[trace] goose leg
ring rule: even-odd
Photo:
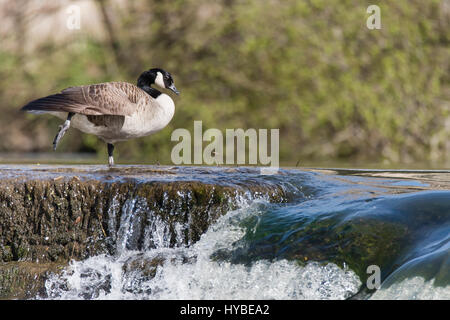
[[[64,124],[59,126],[59,130],[57,134],[54,139],[53,144],[53,150],[56,151],[57,146],[59,142],[64,135],[67,130],[68,130],[70,126],[71,118],[73,117],[74,113],[69,112],[68,115],[67,119],[64,123]]]
[[[114,145],[110,143],[107,143],[108,153],[108,157],[109,165],[110,167],[114,165],[113,150],[114,152]]]

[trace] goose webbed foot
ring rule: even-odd
[[[53,144],[53,150],[56,151],[57,146],[60,140],[61,140],[65,133],[70,127],[71,119],[74,114],[75,113],[69,113],[67,119],[64,123],[64,124],[59,126],[59,130],[57,134],[54,139]]]
[[[113,157],[114,145],[109,143],[107,144],[108,150],[108,162],[110,167],[114,166],[114,159]]]

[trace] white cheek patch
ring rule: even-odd
[[[165,88],[165,86],[162,73],[161,72],[157,72],[157,75],[155,80],[155,84],[162,88]]]

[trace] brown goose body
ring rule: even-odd
[[[39,113],[50,113],[64,120],[69,112],[76,114],[71,121],[72,126],[86,133],[96,135],[107,143],[111,143],[149,135],[163,129],[170,121],[174,114],[174,103],[168,95],[162,94],[155,99],[143,90],[132,84],[124,82],[112,82],[67,88],[60,93],[35,100],[24,106],[21,110]]]
[[[179,93],[174,84],[171,74],[157,67],[143,72],[138,79],[137,86],[126,82],[112,82],[72,87],[63,90],[59,93],[32,101],[23,107],[22,110],[34,113],[48,113],[65,120],[54,140],[53,145],[55,150],[60,140],[71,125],[85,133],[96,135],[108,144],[109,165],[114,164],[113,158],[114,142],[146,136],[154,133],[164,128],[171,120],[174,114],[175,108],[174,102],[169,95],[163,93],[150,86],[154,84],[162,88],[171,90],[178,95]]]

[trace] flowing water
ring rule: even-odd
[[[118,231],[110,237],[116,248],[115,254],[93,256],[81,261],[73,261],[61,273],[51,275],[45,284],[47,299],[350,299],[450,299],[450,172],[341,170],[282,170],[276,175],[260,175],[256,169],[211,169],[204,176],[195,168],[178,169],[184,174],[168,176],[163,179],[194,179],[207,183],[232,183],[238,185],[249,183],[269,183],[282,187],[286,196],[282,203],[272,203],[263,195],[248,194],[235,199],[236,206],[212,224],[196,243],[185,244],[180,236],[189,223],[176,225],[177,240],[175,244],[169,241],[168,228],[163,221],[152,215],[144,198],[129,198],[121,209],[112,202],[108,209],[110,229]],[[367,271],[368,266],[377,266],[380,271],[381,286],[377,291],[366,287],[372,273]],[[145,236],[144,244],[137,245],[137,234]],[[180,197],[189,196],[180,190]]]

